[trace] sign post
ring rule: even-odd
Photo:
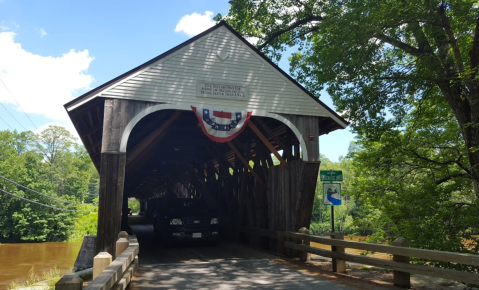
[[[331,206],[331,218],[332,232],[334,233],[335,230],[334,225],[334,205],[342,205],[341,198],[341,183],[323,183],[323,204]],[[325,170],[327,171],[320,171],[320,181],[343,181],[342,171]]]

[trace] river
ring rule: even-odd
[[[29,271],[34,265],[35,271],[40,277],[42,272],[48,271],[55,267],[59,268],[62,274],[73,268],[74,263],[80,249],[82,242],[48,242],[44,243],[29,243],[7,244],[0,244],[0,290],[6,289],[14,281],[25,281]]]

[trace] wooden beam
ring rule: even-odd
[[[276,150],[274,147],[267,139],[262,133],[253,123],[254,122],[248,122],[248,125],[253,131],[261,140],[265,145],[276,157],[280,162],[282,167],[286,169],[290,168],[289,167],[285,160],[283,158]]]
[[[290,147],[286,146],[284,141],[273,132],[261,118],[255,118],[255,121],[269,134],[282,149],[286,154],[287,157],[289,161],[291,161],[292,153],[292,151]]]
[[[79,135],[83,137],[91,135],[96,132],[103,129],[102,125],[98,125],[100,126],[95,127],[83,132],[80,132]]]
[[[225,143],[227,143],[238,158],[243,164],[251,173],[256,179],[258,181],[264,186],[266,186],[265,182],[264,182],[256,172],[251,167],[248,162],[239,151],[231,142],[232,141],[229,141]]]
[[[91,111],[92,110],[88,111],[88,116],[89,122],[91,127],[94,127],[94,123]]]
[[[155,130],[138,144],[127,154],[127,165],[129,165],[132,160],[133,160],[144,150],[158,138],[161,136],[159,135],[164,135],[165,130],[180,116],[181,112],[182,111],[175,111],[166,122],[164,122],[162,126],[159,128]]]

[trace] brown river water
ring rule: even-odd
[[[32,243],[10,244],[0,244],[0,290],[6,289],[14,281],[25,281],[29,271],[34,265],[35,271],[40,277],[42,272],[46,272],[55,267],[60,269],[62,274],[67,272],[72,269],[76,258],[80,249],[82,242],[49,242],[45,243]]]

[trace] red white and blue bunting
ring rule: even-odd
[[[222,143],[225,142],[230,141],[240,134],[245,127],[252,113],[245,110],[238,110],[226,111],[221,109],[217,109],[209,107],[197,106],[191,106],[191,107],[198,119],[203,132],[213,141]]]

